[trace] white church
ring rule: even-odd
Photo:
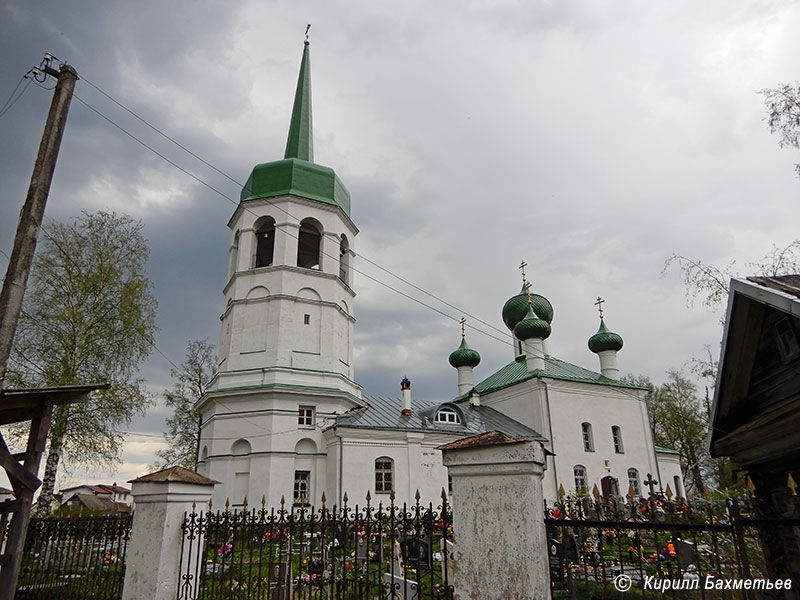
[[[267,506],[318,504],[324,491],[328,505],[340,504],[346,492],[351,504],[362,504],[368,491],[374,504],[389,502],[392,491],[398,504],[414,502],[417,489],[423,502],[437,502],[449,481],[438,447],[464,437],[495,430],[517,437],[541,440],[548,452],[544,497],[554,499],[559,493],[592,492],[595,486],[606,497],[645,492],[648,473],[663,488],[682,496],[684,491],[678,453],[654,446],[646,403],[647,390],[620,381],[616,360],[623,338],[608,330],[601,316],[599,329],[589,340],[589,349],[599,356],[600,373],[549,356],[546,344],[554,315],[551,304],[527,285],[501,309],[514,344],[513,360],[479,383],[473,381],[473,369],[481,360],[464,338],[448,359],[457,372],[457,388],[451,401],[436,404],[418,397],[404,377],[399,398],[365,396],[355,380],[353,358],[354,292],[351,286],[354,242],[359,230],[351,219],[350,193],[332,169],[313,162],[309,42],[305,43],[284,159],[255,166],[241,194],[241,201],[228,224],[232,232],[217,369],[208,391],[195,405],[202,417],[198,471],[222,483],[214,488],[213,505],[259,504],[264,496]]]

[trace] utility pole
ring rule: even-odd
[[[41,141],[24,206],[22,210],[0,298],[0,391],[2,386],[32,262],[39,232],[62,138],[77,76],[73,67],[63,64],[58,72],[48,65],[52,58],[48,53],[45,57],[42,72],[58,78]]]
[[[73,67],[63,64],[58,72],[51,67],[52,55],[46,54],[41,67],[33,70],[34,77],[47,74],[58,79],[46,122],[25,203],[22,210],[0,298],[0,408],[4,406],[2,383],[4,379],[42,220],[77,76]],[[18,577],[34,493],[41,484],[37,477],[52,414],[52,403],[46,403],[42,409],[27,417],[32,422],[26,451],[21,455],[11,455],[0,433],[0,459],[16,492],[16,497],[8,511],[13,513],[4,552],[0,557],[0,598],[13,600]]]

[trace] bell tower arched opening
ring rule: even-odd
[[[321,226],[313,219],[308,218],[301,221],[298,236],[298,253],[297,266],[303,268],[320,269],[321,261],[321,243],[322,239]]]
[[[257,223],[256,234],[256,246],[253,266],[256,268],[270,266],[273,264],[274,256],[275,234],[275,220],[271,217],[265,217]]]

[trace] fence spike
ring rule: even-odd
[[[393,505],[396,497],[394,491],[392,488],[390,495],[390,500]]]
[[[598,488],[596,482],[593,487],[592,494],[596,502],[597,501],[598,501],[600,497],[600,492]]]
[[[211,512],[212,510],[212,500],[213,499],[209,498],[208,507],[208,512]]]
[[[229,498],[226,498],[225,507],[227,512],[229,510],[230,504]]]
[[[348,501],[348,496],[346,491],[343,496],[343,504],[345,504],[346,505]]]
[[[755,492],[756,487],[753,482],[749,475],[746,478],[746,487],[748,488],[751,498],[755,498],[756,497]]]
[[[791,472],[788,473],[787,482],[787,486],[790,490],[793,496],[797,496],[797,485],[791,473]]]
[[[321,496],[321,500],[322,508],[324,509],[326,505],[326,495],[324,491],[323,491]]]
[[[447,495],[446,491],[444,487],[442,487],[442,491],[441,496],[443,503],[446,503],[447,501]]]
[[[247,495],[245,495],[243,501],[243,510],[247,511],[248,504]]]
[[[665,491],[665,494],[668,500],[671,500],[673,496],[673,493],[671,489],[669,483]]]
[[[262,511],[265,510],[266,499],[264,494],[263,496],[262,494],[261,505]]]
[[[633,485],[629,481],[628,495],[631,500],[633,500],[635,496],[635,491]]]
[[[564,489],[563,484],[559,484],[558,494],[560,502],[561,500],[562,502],[566,494]]]
[[[369,504],[371,499],[371,495],[369,490],[367,490],[366,495],[366,500],[368,506]]]
[[[193,500],[192,507],[192,513],[196,512],[196,500]],[[116,508],[116,503],[115,506]]]
[[[285,504],[285,497],[282,495],[280,503],[282,508],[282,510]]]
[[[416,491],[415,498],[416,502],[419,503],[421,497],[418,487]]]

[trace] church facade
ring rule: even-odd
[[[679,495],[684,494],[678,455],[672,451],[654,447],[646,403],[647,390],[620,381],[615,359],[623,338],[607,329],[602,317],[598,332],[589,339],[589,348],[599,356],[600,373],[559,360],[546,352],[553,316],[552,305],[526,285],[503,306],[503,318],[514,346],[513,360],[476,385],[471,372],[481,359],[464,338],[448,359],[457,372],[457,388],[451,401],[440,403],[419,399],[406,378],[401,383],[400,398],[366,397],[355,380],[353,360],[354,294],[352,288],[354,245],[358,230],[350,216],[350,193],[332,169],[314,163],[309,46],[305,43],[284,159],[254,166],[228,225],[232,232],[216,373],[206,394],[195,404],[202,417],[198,471],[223,483],[215,488],[213,504],[251,505],[318,504],[324,491],[328,504],[340,504],[346,494],[351,504],[362,503],[368,492],[373,502],[396,503],[437,502],[449,483],[438,447],[466,436],[496,430],[515,437],[541,440],[549,453],[544,485],[545,497],[553,499],[558,493],[600,493],[609,497],[643,492],[647,475]]]

